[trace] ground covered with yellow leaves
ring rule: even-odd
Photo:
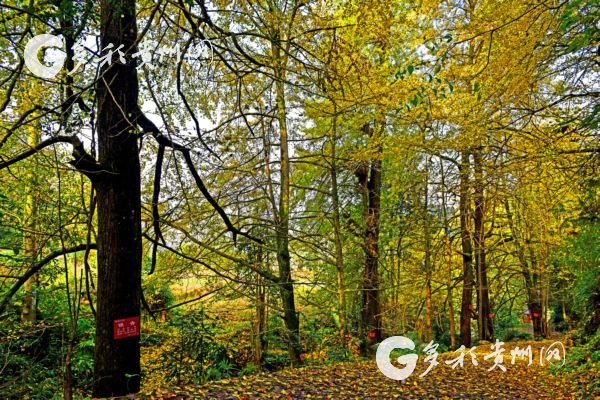
[[[494,352],[489,345],[478,347],[475,351],[478,366],[473,365],[469,354],[465,355],[463,368],[458,365],[453,369],[450,360],[456,359],[459,353],[451,352],[438,355],[437,362],[425,376],[420,377],[430,365],[426,354],[420,353],[415,371],[404,381],[391,380],[382,374],[374,361],[340,363],[326,366],[311,366],[218,381],[201,386],[165,389],[146,394],[141,398],[178,400],[197,399],[585,399],[600,398],[600,391],[593,389],[600,378],[598,366],[593,365],[583,373],[576,374],[551,368],[544,352],[540,355],[542,348],[548,349],[552,342],[519,342],[506,344],[502,357],[484,357]],[[522,349],[532,346],[532,361],[529,365],[529,356],[517,357],[512,365],[511,350],[518,346]],[[498,366],[493,368],[495,363],[504,365],[506,372]]]

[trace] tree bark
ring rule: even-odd
[[[37,229],[37,202],[34,195],[36,188],[36,169],[32,167],[28,168],[25,181],[27,182],[25,187],[26,195],[24,211],[24,226],[23,247],[25,260],[28,267],[34,265],[37,260],[37,250],[35,233]],[[36,321],[37,307],[37,296],[36,291],[39,274],[37,272],[24,283],[24,297],[21,318],[22,321],[32,323]],[[35,127],[29,127],[28,145],[33,148],[38,144],[39,138],[39,132],[36,125]]]
[[[447,300],[449,308],[449,324],[451,344],[451,350],[456,350],[456,336],[455,315],[453,301],[453,294],[452,273],[453,269],[452,256],[452,250],[450,238],[450,229],[448,217],[447,196],[446,175],[444,167],[444,160],[440,159],[441,194],[444,229],[444,242],[446,262],[448,268],[447,285]]]
[[[490,314],[489,299],[489,291],[487,277],[486,250],[485,243],[485,213],[483,171],[482,158],[481,149],[477,149],[473,154],[474,166],[474,235],[475,261],[477,274],[478,316],[479,340],[490,341],[493,337],[493,328]]]
[[[460,170],[459,207],[460,219],[461,245],[463,265],[463,283],[461,307],[460,320],[460,334],[462,344],[467,348],[471,347],[471,318],[473,311],[472,301],[473,281],[472,258],[472,243],[471,234],[469,229],[470,207],[470,199],[469,192],[470,184],[469,180],[470,172],[470,156],[469,152],[463,152],[461,156]]]
[[[527,303],[530,315],[534,333],[534,338],[545,337],[543,320],[545,313],[544,313],[540,287],[540,277],[538,272],[537,259],[532,248],[526,249],[525,244],[529,240],[519,233],[517,225],[520,219],[516,221],[510,208],[510,205],[507,200],[504,204],[508,221],[514,241],[517,255],[525,282],[525,286],[527,298]],[[529,250],[529,261],[528,261],[525,250]]]
[[[360,168],[365,171],[356,172],[363,197],[363,218],[365,222],[364,240],[365,254],[365,266],[362,285],[363,300],[361,314],[361,332],[365,335],[361,348],[361,353],[366,355],[370,346],[382,339],[382,326],[379,296],[379,276],[378,269],[379,255],[378,246],[380,210],[381,174],[382,162],[379,156],[382,152],[380,143],[374,143],[378,150],[377,156],[370,160],[370,169]],[[374,133],[374,129],[365,124],[363,130],[374,142],[378,142],[378,138]]]
[[[254,364],[261,369],[264,359],[265,341],[266,313],[265,285],[263,285],[263,277],[257,276],[258,283],[256,286],[256,317],[254,325]],[[259,251],[258,260],[262,265],[262,255]]]
[[[543,324],[542,319],[544,314],[538,285],[539,278],[536,273],[531,274],[528,269],[525,273],[525,278],[527,297],[527,301],[532,323],[535,338],[545,337],[543,330]]]
[[[344,260],[341,233],[340,212],[337,171],[336,155],[337,133],[337,111],[334,106],[334,113],[332,126],[331,149],[331,162],[330,171],[332,198],[334,236],[335,248],[335,256],[336,270],[338,289],[338,305],[339,327],[339,334],[342,346],[346,346],[346,327],[347,323],[346,312],[347,314]]]
[[[139,337],[130,337],[117,340],[113,338],[113,321],[117,318],[140,317],[142,237],[141,233],[140,170],[137,130],[133,119],[137,112],[138,88],[136,68],[130,56],[134,51],[137,32],[134,0],[102,0],[101,5],[101,45],[103,49],[112,43],[116,47],[122,44],[128,62],[122,65],[117,59],[101,68],[98,86],[98,145],[100,165],[104,173],[95,180],[98,212],[98,266],[95,363],[93,397],[121,396],[139,391],[140,385],[140,350]]]
[[[291,262],[289,250],[289,214],[290,192],[290,165],[288,143],[288,135],[286,115],[286,107],[284,86],[285,72],[285,63],[278,43],[274,43],[273,48],[273,56],[275,65],[276,77],[275,83],[280,145],[280,185],[278,215],[276,226],[277,259],[279,268],[280,292],[284,313],[284,320],[287,331],[289,343],[289,353],[292,366],[296,366],[301,364],[300,354],[301,350],[299,335],[299,319],[296,311],[293,284],[291,273]]]
[[[427,168],[425,181],[423,207],[422,213],[423,212],[425,248],[425,256],[424,265],[426,281],[425,295],[426,299],[426,334],[427,340],[429,343],[433,339],[432,326],[432,311],[431,284],[432,272],[431,253],[432,249],[431,240],[431,233],[430,220],[428,212],[428,186],[429,180],[428,176],[429,160],[425,163]]]

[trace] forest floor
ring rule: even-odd
[[[463,367],[458,366],[454,369],[445,362],[457,358],[458,352],[441,353],[437,359],[438,363],[423,377],[419,377],[430,365],[425,356],[420,354],[415,371],[404,381],[391,380],[382,374],[374,361],[340,363],[329,365],[310,366],[211,382],[201,386],[173,388],[148,393],[141,398],[179,400],[198,399],[460,399],[600,399],[600,392],[590,392],[589,384],[600,378],[600,371],[593,367],[583,375],[576,375],[551,370],[544,353],[542,359],[544,365],[540,365],[540,351],[549,347],[554,341],[510,342],[504,345],[503,360],[504,372],[498,367],[488,371],[494,364],[495,356],[483,359],[492,352],[490,345],[480,346],[475,350],[478,366],[472,365],[470,356],[466,355]],[[510,351],[518,346],[525,349],[529,344],[532,348],[534,355],[530,366],[528,357],[516,360],[513,365]]]

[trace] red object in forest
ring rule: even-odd
[[[140,320],[138,316],[133,317],[118,319],[114,320],[113,331],[113,337],[115,340],[122,339],[130,337],[135,337],[140,335]]]
[[[471,312],[472,308],[472,304],[468,304],[468,310],[470,310]]]
[[[305,356],[302,352],[299,356],[301,362],[303,362],[305,358]]]
[[[372,339],[376,337],[376,335],[375,331],[370,331],[368,335],[368,337]]]
[[[492,313],[488,313],[488,318],[491,318],[489,319],[493,318],[494,314]]]
[[[539,317],[539,314],[534,312],[533,315],[533,317],[537,317],[535,318]]]

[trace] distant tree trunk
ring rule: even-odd
[[[346,330],[347,320],[346,315],[347,311],[346,302],[346,296],[344,260],[341,233],[340,212],[337,175],[337,156],[336,152],[337,138],[337,111],[334,106],[334,113],[332,126],[331,149],[331,164],[330,169],[332,204],[335,250],[335,258],[338,288],[338,304],[339,326],[339,333],[342,346],[346,346]]]
[[[265,287],[262,283],[262,279],[259,275],[257,278],[259,283],[256,287],[256,317],[254,325],[254,332],[255,336],[254,345],[255,352],[254,353],[254,364],[258,367],[262,366],[264,357],[265,339],[264,335],[266,323],[266,310]]]
[[[74,332],[71,330],[67,344],[67,349],[64,364],[65,362],[63,378],[64,379],[63,388],[63,400],[72,400],[73,396],[73,385],[72,362],[74,350]]]
[[[462,344],[466,347],[471,347],[471,333],[472,301],[473,280],[472,259],[472,241],[469,229],[470,209],[470,185],[469,181],[470,171],[470,156],[469,152],[462,152],[459,174],[460,175],[459,202],[460,223],[461,239],[461,248],[463,264],[463,284],[460,319],[460,334]]]
[[[545,319],[546,311],[543,293],[543,283],[541,267],[538,259],[532,246],[527,247],[530,259],[529,266],[525,260],[523,268],[526,285],[527,298],[534,331],[534,337],[539,338],[547,338],[547,324]]]
[[[493,335],[493,330],[492,321],[490,316],[489,297],[489,292],[487,276],[486,251],[485,242],[485,206],[484,193],[483,170],[481,149],[479,148],[473,153],[474,167],[474,233],[475,261],[477,274],[478,294],[478,317],[479,339],[488,341],[492,339]]]
[[[23,220],[24,218],[23,252],[26,263],[29,267],[36,262],[37,254],[36,238],[37,224],[37,201],[34,195],[36,189],[36,168],[30,167],[27,171],[25,180],[26,184],[25,191],[26,195]],[[22,321],[32,323],[36,321],[37,307],[37,296],[36,292],[39,274],[36,273],[24,283],[24,297],[21,318]],[[39,142],[39,131],[33,127],[29,127],[28,145],[33,148]]]
[[[507,200],[504,205],[511,232],[517,255],[525,282],[525,286],[527,298],[527,302],[534,333],[534,337],[545,337],[545,333],[543,320],[545,313],[543,309],[539,272],[537,262],[533,248],[526,249],[524,243],[529,240],[519,234],[517,223],[510,208],[510,205]],[[529,250],[529,262],[526,255],[526,250]]]
[[[543,310],[539,288],[538,286],[539,278],[536,273],[530,273],[529,269],[524,273],[526,286],[527,300],[529,310],[533,327],[534,335],[535,338],[545,337],[543,327]]]
[[[428,210],[428,172],[427,170],[424,188],[423,212],[425,247],[425,257],[424,264],[426,283],[425,287],[426,309],[426,333],[427,341],[429,342],[433,340],[432,325],[432,308],[431,279],[432,275],[431,254],[432,249],[431,242],[431,233],[430,220]],[[426,168],[429,169],[429,159],[426,163]]]
[[[289,249],[289,214],[290,192],[290,168],[286,107],[284,86],[285,74],[285,56],[281,51],[279,39],[272,46],[275,69],[275,91],[277,107],[277,117],[279,128],[280,150],[280,184],[278,216],[276,227],[277,259],[279,268],[280,290],[284,312],[284,320],[289,342],[289,353],[292,366],[301,364],[300,354],[301,348],[299,333],[299,319],[296,311],[293,284],[291,273],[291,263]]]
[[[444,161],[440,159],[440,172],[442,197],[441,195],[444,229],[444,241],[446,261],[448,269],[447,282],[447,299],[449,310],[449,324],[451,344],[451,350],[456,349],[456,335],[455,318],[453,302],[453,293],[452,274],[453,270],[452,257],[452,249],[449,234],[450,236],[450,229],[448,217],[446,175],[444,167]]]
[[[361,313],[361,331],[365,336],[361,346],[361,353],[366,355],[370,346],[382,339],[382,326],[379,296],[379,275],[378,271],[379,253],[378,247],[380,210],[381,174],[382,162],[380,157],[381,153],[381,144],[376,142],[380,140],[374,133],[374,129],[365,124],[363,131],[370,137],[377,147],[377,156],[370,160],[370,168],[363,166],[355,171],[361,189],[363,201],[363,217],[365,225],[364,235],[365,265],[362,284],[363,299]]]
[[[131,59],[137,37],[135,0],[101,0],[101,48],[113,44],[116,48],[122,44],[128,61],[125,65],[114,59],[111,66],[107,64],[102,67],[97,90],[98,96],[98,139],[99,163],[104,173],[95,179],[98,216],[98,265],[95,364],[93,397],[121,396],[139,391],[140,385],[140,350],[139,337],[131,337],[117,340],[113,338],[113,323],[115,319],[140,316],[142,240],[141,232],[140,171],[138,139],[134,118],[137,114],[138,88],[136,68]]]
[[[448,293],[449,315],[449,325],[451,340],[451,345],[450,349],[452,350],[456,349],[456,336],[455,317],[454,308],[452,298],[452,287],[449,282],[448,289]]]

